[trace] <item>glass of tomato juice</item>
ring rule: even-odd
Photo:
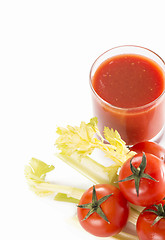
[[[150,50],[142,47],[128,45],[130,46],[122,46],[116,47],[105,52],[96,59],[91,68],[90,75],[90,84],[92,95],[92,99],[94,111],[94,115],[98,118],[98,127],[102,134],[105,126],[117,130],[127,145],[132,145],[142,141],[151,140],[156,140],[163,132],[165,120],[165,62],[157,54]]]

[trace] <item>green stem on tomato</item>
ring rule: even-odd
[[[68,197],[67,194],[58,193],[55,197],[54,200],[59,201],[74,203],[78,204],[80,199],[77,199],[72,197]],[[130,213],[128,221],[132,223],[134,225],[136,225],[137,220],[139,215],[139,211],[133,208],[134,207],[132,204],[130,211]]]
[[[50,165],[48,165],[45,163],[37,159],[33,158],[30,160],[29,165],[25,166],[25,175],[29,186],[31,190],[37,194],[37,195],[42,196],[52,195],[56,194],[55,198],[54,199],[58,201],[61,201],[75,203],[77,204],[82,195],[85,191],[85,190],[69,186],[54,184],[50,183],[45,180],[46,174],[54,169],[54,166]],[[126,240],[135,240],[137,239],[132,237],[132,236],[122,232],[113,238],[117,239],[122,240],[128,239]],[[91,159],[90,163],[93,163],[92,167],[96,166],[98,171],[102,169],[102,175],[101,173],[102,180],[103,182],[104,177],[103,170],[104,170],[109,168],[105,168],[101,165],[96,163]],[[95,178],[96,183],[100,178],[98,178],[97,172],[95,175],[93,171],[92,175]],[[105,176],[107,177],[107,181],[110,180],[110,176],[108,179],[108,172],[106,172]],[[95,167],[92,171],[96,170],[96,168]],[[85,166],[84,171],[86,168]],[[81,164],[82,166],[82,161]],[[134,216],[134,211],[133,214]],[[127,238],[124,237],[126,236]]]
[[[112,165],[109,167],[105,167],[102,165],[98,163],[91,158],[87,156],[83,156],[83,157],[78,154],[75,153],[70,156],[62,155],[64,154],[59,153],[57,156],[63,161],[78,171],[83,175],[89,179],[95,184],[103,183],[104,184],[112,184],[117,186],[117,184],[114,184],[115,179],[119,178],[118,177],[117,173],[119,166],[115,164],[116,165]],[[135,225],[139,214],[139,210],[135,205],[131,205],[131,209],[130,214],[129,221]],[[66,196],[62,196],[64,201],[68,201],[68,200]],[[56,200],[60,201],[58,195],[55,196],[57,196],[55,200]]]

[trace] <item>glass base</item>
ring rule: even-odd
[[[150,141],[155,142],[163,146],[164,148],[165,144],[165,124],[164,126],[161,130],[155,137],[150,140]]]

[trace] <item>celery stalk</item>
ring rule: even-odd
[[[136,224],[139,214],[139,212],[131,206],[130,211],[130,213],[128,221],[132,223],[133,225],[137,225]]]
[[[87,156],[81,156],[77,153],[75,153],[70,156],[65,156],[64,154],[60,153],[57,156],[63,161],[78,171],[83,175],[89,179],[95,184],[101,183],[105,184],[104,183],[116,185],[118,185],[113,182],[117,181],[118,176],[117,173],[119,166],[116,164],[112,165],[109,167],[105,167],[102,165],[98,163],[91,158]],[[139,215],[139,210],[138,208],[137,210],[135,205],[131,205],[131,209],[130,213],[129,220],[132,224],[136,225],[136,222]],[[63,201],[68,201],[67,198],[63,197]],[[57,197],[55,200],[59,200]]]
[[[105,145],[104,140],[99,131],[97,125],[97,119],[93,117],[88,124],[81,122],[80,127],[67,126],[67,128],[58,128],[57,132],[59,136],[55,144],[60,151],[57,155],[60,159],[78,171],[93,182],[95,184],[109,184],[118,185],[113,182],[117,182],[118,177],[117,173],[120,166],[129,158],[133,157],[137,153],[131,151],[127,148],[125,142],[121,138],[119,134],[116,130],[110,129],[105,127],[104,132],[104,137],[109,142]],[[38,195],[42,196],[53,195],[57,195],[53,198],[58,201],[63,201],[67,202],[78,203],[81,197],[85,190],[69,186],[60,185],[51,183],[45,180],[46,174],[54,169],[54,166],[47,164],[37,159],[32,158],[29,164],[25,168],[25,176],[29,185],[30,189]],[[104,152],[105,156],[116,162],[108,167],[103,166],[94,160],[90,157],[93,152],[96,148]],[[122,232],[113,237],[114,239],[123,240],[135,240],[139,238],[124,232]],[[131,209],[130,214],[129,221],[135,224],[138,216],[138,211],[134,209]]]
[[[82,195],[85,191],[85,190],[69,186],[67,186],[55,184],[50,183],[45,180],[46,176],[46,174],[54,169],[54,166],[50,165],[48,165],[45,163],[37,159],[33,158],[30,160],[29,165],[25,166],[25,176],[27,180],[30,189],[38,195],[43,196],[52,195],[56,194],[56,195],[53,200],[68,202],[75,203],[77,204]],[[105,184],[105,180],[109,181],[112,176],[108,177],[109,172],[108,171],[109,167],[105,167],[100,164],[96,163],[95,161],[88,157],[88,160],[85,156],[85,160],[87,160],[90,162],[90,170],[93,169],[93,173],[92,176],[94,176],[96,182],[101,180],[100,175],[94,174],[97,166],[97,170],[102,172],[103,173],[104,173],[105,169],[107,174],[103,174],[103,175],[102,179]],[[114,239],[123,240],[127,239],[128,240],[136,240],[138,239],[134,236],[124,232],[121,232],[115,236],[113,236]],[[130,213],[129,221],[130,221],[135,224],[138,214],[139,213],[135,210],[131,210]],[[93,163],[93,168],[91,168],[91,163]],[[86,168],[85,166],[84,170],[86,173]],[[114,167],[113,170],[112,172],[114,172]],[[107,176],[106,180],[105,176]],[[83,162],[82,160],[81,163]]]
[[[124,240],[136,240],[140,239],[136,236],[131,234],[129,234],[125,232],[121,231],[120,233],[112,237],[117,237],[117,239]]]
[[[104,167],[104,166],[98,163],[91,158],[87,156],[82,156],[75,152],[70,156],[65,155],[61,153],[57,154],[58,157],[63,161],[78,171],[83,175],[96,184],[100,183],[107,183],[115,185],[114,183],[117,179],[117,173],[118,169],[120,166],[116,164],[114,164],[108,167]]]
[[[65,128],[57,127],[57,133],[59,136],[56,140],[55,144],[60,152],[56,155],[63,161],[78,171],[86,177],[96,184],[101,183],[107,183],[117,185],[113,183],[117,181],[117,173],[120,166],[129,158],[133,157],[135,154],[135,152],[129,150],[117,131],[106,127],[104,129],[104,136],[108,143],[104,143],[104,140],[99,131],[97,125],[97,118],[92,118],[89,123],[82,122],[78,128],[77,126],[73,127],[69,125]],[[115,162],[115,164],[113,164],[108,167],[103,166],[95,161],[90,157],[94,150],[95,149],[100,149],[104,153],[107,158],[109,158]]]
[[[58,201],[67,202],[78,204],[79,203],[79,199],[77,199],[72,197],[68,197],[68,195],[63,193],[57,193],[55,197],[54,196],[54,200]]]
[[[49,182],[41,183],[34,183],[33,181],[33,187],[31,184],[31,189],[34,189],[34,192],[39,194],[41,196],[45,194],[42,194],[46,191],[52,194],[59,193],[66,194],[68,198],[71,197],[75,199],[80,199],[85,190],[69,186],[55,184],[47,183]]]

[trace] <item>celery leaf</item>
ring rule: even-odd
[[[66,194],[68,198],[80,199],[80,198],[84,192],[84,190],[82,189],[77,188],[69,186],[54,184],[51,183],[45,180],[46,176],[46,174],[54,169],[54,166],[52,165],[48,165],[45,163],[37,159],[33,158],[32,158],[29,163],[29,165],[26,165],[25,168],[25,176],[28,184],[31,190],[36,194],[40,196],[45,196],[54,194],[58,194],[58,193],[62,194]]]
[[[59,127],[57,129],[57,134],[59,134],[59,136],[56,141],[55,144],[60,151],[61,149],[61,153],[64,155],[70,156],[76,152],[77,153],[81,156],[86,156],[91,155],[95,148],[100,149],[105,153],[105,156],[111,159],[118,164],[122,165],[125,160],[134,155],[134,152],[129,152],[129,149],[127,148],[125,143],[121,138],[119,134],[116,130],[110,129],[107,127],[105,127],[104,132],[104,136],[108,143],[105,143],[103,138],[97,126],[97,119],[96,117],[91,119],[89,123],[81,122],[80,126],[78,128],[77,126],[73,127],[69,125],[65,128]]]
[[[32,158],[28,165],[25,166],[25,172],[24,170],[25,176],[26,178],[30,188],[33,191],[37,194],[40,195],[50,195],[54,192],[49,190],[40,188],[41,184],[46,182],[45,181],[46,174],[54,169],[54,166],[52,165],[48,165],[45,163],[35,158]]]

